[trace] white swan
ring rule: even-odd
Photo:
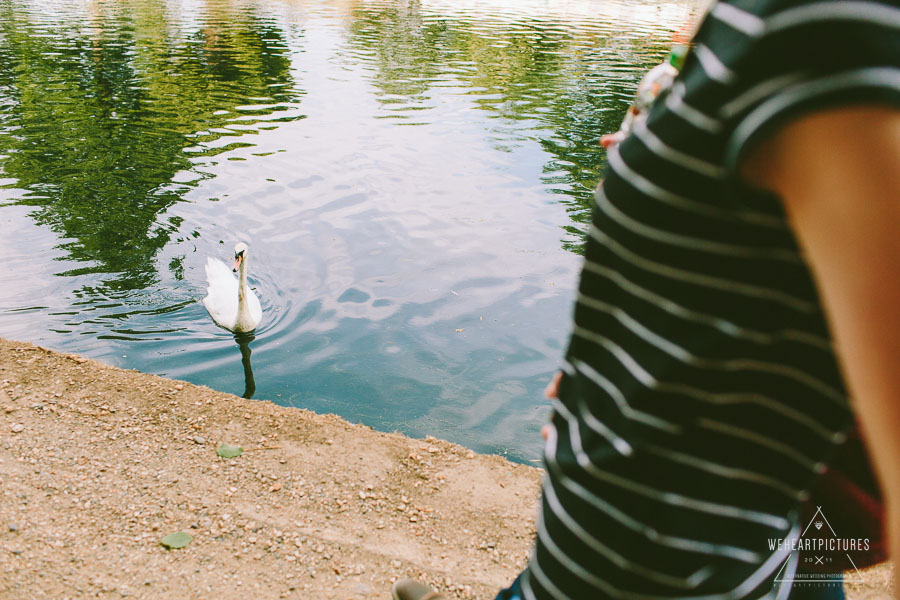
[[[202,301],[209,314],[217,324],[234,332],[249,332],[256,328],[262,317],[261,305],[257,297],[247,284],[247,261],[248,245],[240,241],[235,247],[234,268],[231,270],[220,260],[208,256],[205,268],[208,282],[207,295]],[[233,275],[231,271],[239,271],[239,281]]]

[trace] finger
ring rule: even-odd
[[[551,380],[547,385],[544,390],[544,394],[546,398],[558,398],[558,392],[561,379],[562,375],[562,371],[557,371]]]
[[[624,139],[624,134],[620,131],[614,133],[601,136],[600,145],[605,148],[608,148]]]

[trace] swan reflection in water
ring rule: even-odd
[[[240,349],[245,381],[245,388],[242,397],[247,399],[251,398],[255,392],[255,383],[250,359],[252,351],[248,345],[255,339],[255,335],[251,332],[238,332],[234,334],[234,338]]]

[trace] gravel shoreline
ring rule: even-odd
[[[493,598],[498,588],[510,582],[524,565],[533,539],[540,470],[434,439],[417,440],[349,423],[340,418],[233,396],[203,387],[112,367],[78,356],[62,354],[28,344],[0,339],[0,599],[21,600],[33,598],[299,598],[388,599],[391,581],[408,575],[427,581],[454,599]],[[889,598],[890,567],[884,566],[866,572],[863,584],[847,586],[850,600]],[[192,537],[186,548],[166,550],[161,538],[181,530]],[[221,443],[241,446],[243,454],[229,460],[216,455]]]

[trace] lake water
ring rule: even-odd
[[[692,2],[559,0],[249,1],[24,1],[0,3],[0,335],[232,392],[345,417],[381,430],[439,437],[525,462],[540,456],[539,430],[550,410],[541,393],[565,350],[591,193],[605,166],[599,135],[616,130],[642,73],[665,57],[674,34],[689,18]],[[230,263],[236,241],[247,241],[250,282],[262,302],[264,318],[251,342],[216,327],[198,300],[205,295],[204,263],[209,255]]]

